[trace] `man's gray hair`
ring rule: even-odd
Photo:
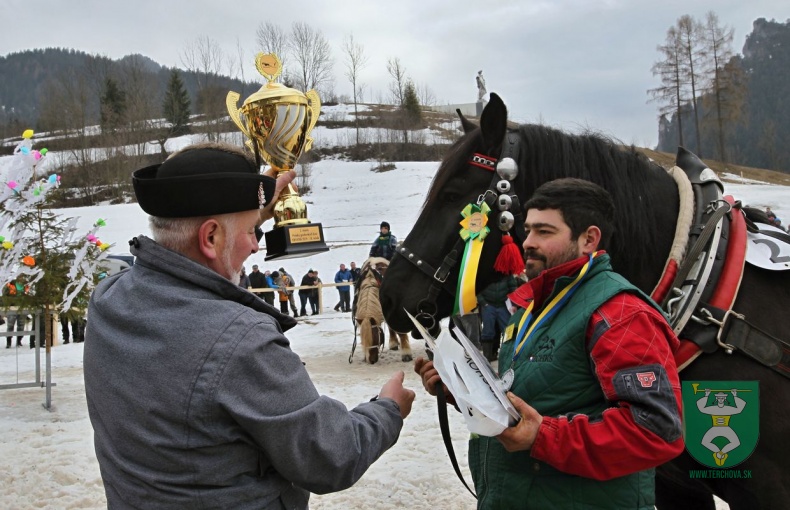
[[[182,253],[188,253],[195,242],[199,227],[212,216],[181,218],[165,218],[153,216],[149,216],[149,225],[154,241],[170,250]],[[223,227],[232,231],[239,216],[237,213],[213,216]]]

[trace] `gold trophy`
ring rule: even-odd
[[[231,119],[248,138],[247,145],[273,168],[277,174],[294,169],[301,154],[311,149],[312,139],[309,135],[316,124],[320,113],[320,99],[315,89],[304,93],[273,81],[282,73],[282,64],[277,55],[259,53],[256,57],[256,68],[268,82],[245,100],[241,108],[236,107],[241,95],[232,91],[227,94],[226,103]],[[281,192],[274,209],[275,227],[265,234],[267,255],[264,260],[299,257],[327,251],[321,223],[312,223],[307,217],[307,206],[291,184]]]

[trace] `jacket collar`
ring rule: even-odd
[[[565,277],[575,277],[589,259],[588,255],[581,257],[543,271],[535,278],[522,285],[508,296],[511,301],[519,307],[526,308],[532,300],[536,301],[532,310],[538,310],[542,307],[544,302],[555,291],[555,286],[560,278]],[[608,255],[602,250],[601,255],[596,259],[598,263],[608,259]]]
[[[183,255],[162,246],[146,236],[140,235],[130,241],[130,251],[136,258],[135,264],[139,264],[152,270],[167,274],[175,278],[186,281],[195,286],[205,288],[220,297],[246,306],[256,311],[270,315],[278,322],[283,331],[290,329],[296,325],[297,321],[289,315],[283,314],[253,294],[241,288],[207,267],[197,263]]]

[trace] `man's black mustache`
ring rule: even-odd
[[[548,261],[547,260],[545,256],[541,255],[533,249],[529,249],[525,251],[525,256],[526,258],[530,258],[537,259],[544,262],[544,263]]]

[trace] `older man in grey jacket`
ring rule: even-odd
[[[258,250],[259,223],[269,215],[278,190],[294,177],[290,173],[277,180],[260,174],[255,163],[235,148],[211,145],[186,148],[161,164],[134,173],[135,191],[142,209],[149,213],[154,240],[139,235],[130,242],[136,265],[103,281],[92,295],[84,353],[85,388],[96,449],[109,508],[306,509],[310,492],[323,493],[341,490],[354,484],[374,461],[396,442],[404,419],[410,413],[414,392],[403,387],[403,372],[397,373],[382,387],[377,398],[348,411],[342,403],[319,394],[283,333],[297,323],[234,283],[245,259]]]

